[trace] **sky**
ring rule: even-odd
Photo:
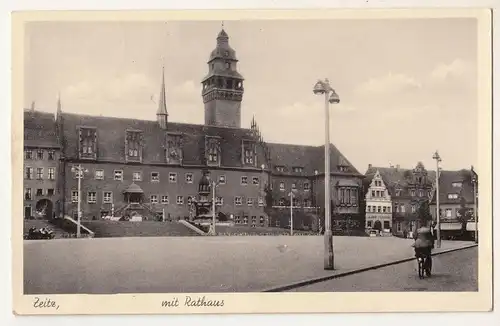
[[[427,169],[435,169],[434,152],[439,149],[442,169],[455,170],[477,165],[478,147],[477,108],[477,28],[475,19],[444,19],[302,20],[278,20],[224,21],[224,28],[239,60],[238,69],[245,79],[245,91],[242,104],[242,127],[248,127],[254,115],[265,141],[294,144],[324,145],[324,103],[322,98],[313,94],[312,89],[318,78],[328,78],[340,97],[340,103],[330,107],[330,139],[362,174],[370,164],[377,166],[399,165],[403,168],[413,168],[420,160]],[[38,110],[55,112],[59,92],[64,112],[155,120],[161,81],[162,63],[164,67],[169,121],[203,124],[204,114],[200,82],[208,71],[207,61],[216,44],[216,38],[221,28],[220,21],[170,21],[166,22],[31,22],[26,24],[24,106],[28,109],[33,101]]]

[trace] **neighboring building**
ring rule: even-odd
[[[462,198],[470,216],[467,226],[467,231],[474,232],[475,228],[473,215],[474,211],[474,186],[473,181],[478,179],[475,171],[471,167],[471,170],[448,171],[444,170],[440,171],[439,184],[440,218],[442,235],[445,239],[449,235],[457,234],[461,229],[461,224],[459,219],[462,202]],[[434,220],[436,220],[436,197],[434,193],[430,206],[430,210]],[[477,204],[477,185],[476,187],[476,206]]]
[[[53,114],[36,111],[33,103],[32,108],[24,111],[24,162],[23,166],[24,184],[24,218],[52,218],[57,212],[57,207],[59,204],[59,193],[57,187],[59,166],[60,150],[59,144],[56,136],[56,132]]]
[[[392,230],[393,234],[402,235],[407,234],[419,225],[418,209],[424,202],[428,203],[433,194],[435,181],[435,171],[426,170],[422,163],[419,161],[414,169],[403,169],[398,166],[384,167],[374,167],[369,165],[368,169],[365,174],[366,178],[366,182],[370,182],[378,172],[379,173],[391,199],[392,205]]]
[[[391,196],[387,187],[378,169],[376,171],[368,187],[365,198],[366,204],[366,229],[375,229],[382,230],[392,229],[392,203]]]
[[[162,215],[168,219],[183,219],[193,215],[193,200],[207,206],[212,199],[206,180],[217,180],[216,197],[217,212],[233,218],[235,223],[256,226],[285,226],[281,218],[288,192],[294,188],[296,206],[317,213],[320,209],[314,205],[323,202],[324,147],[277,144],[269,144],[264,141],[254,118],[249,129],[241,127],[241,103],[244,92],[243,78],[237,70],[236,52],[230,47],[227,33],[223,30],[218,34],[216,47],[211,53],[208,63],[208,75],[202,79],[202,97],[204,105],[205,123],[201,125],[170,122],[167,107],[167,97],[163,73],[156,121],[85,115],[59,112],[56,122],[60,145],[63,150],[60,191],[63,197],[61,211],[64,215],[77,216],[77,202],[81,199],[83,218],[88,219],[114,213],[119,216],[139,214],[147,219],[155,219]],[[358,194],[363,176],[331,144],[332,199],[334,199],[338,220],[359,213]],[[81,198],[78,198],[77,178],[71,168],[79,164],[87,171],[83,174]],[[296,225],[308,224],[299,220]]]

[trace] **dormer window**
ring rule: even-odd
[[[275,168],[277,172],[285,172],[285,167],[283,166],[276,166]]]
[[[79,158],[84,159],[97,159],[97,132],[96,128],[88,127],[79,127]]]
[[[242,148],[243,146],[243,164],[245,165],[256,166],[256,160],[255,143],[252,141],[243,141]]]
[[[301,173],[303,172],[303,168],[301,167],[293,167],[293,172],[296,173]]]
[[[458,187],[456,188],[462,187],[462,182],[453,182],[452,185],[454,187]]]
[[[126,154],[126,160],[131,161],[142,162],[142,131],[128,130],[126,132],[125,146]]]
[[[454,193],[450,193],[452,194],[448,194],[448,199],[458,199],[458,194]]]
[[[182,164],[183,155],[182,146],[182,134],[167,133],[166,137],[166,141],[165,152],[166,163],[171,164]]]
[[[206,160],[208,165],[214,165],[219,166],[220,164],[220,154],[221,150],[220,145],[220,139],[217,137],[211,137],[207,136],[205,139],[206,156]]]

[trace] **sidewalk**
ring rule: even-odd
[[[97,294],[126,293],[224,292],[255,292],[316,278],[324,277],[413,257],[412,240],[392,237],[334,237],[335,271],[324,271],[323,266],[323,236],[267,236],[263,237],[188,237],[95,239],[88,241],[69,239],[54,240],[43,242],[26,242],[24,246],[25,288],[27,294],[56,293],[88,293]],[[473,245],[469,242],[444,241],[438,252]]]

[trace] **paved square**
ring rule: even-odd
[[[26,294],[54,294],[77,293],[102,294],[121,293],[237,292],[252,292],[309,279],[385,263],[413,256],[412,240],[392,237],[334,237],[335,271],[324,271],[323,266],[323,236],[249,236],[245,237],[197,237],[62,239],[45,241],[24,241],[24,285]],[[472,244],[467,242],[443,241],[441,250],[463,247]]]

